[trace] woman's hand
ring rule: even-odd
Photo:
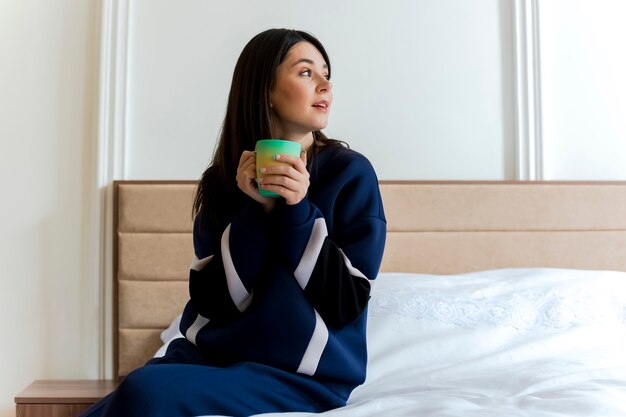
[[[262,196],[259,192],[256,182],[256,156],[255,152],[249,151],[244,151],[241,156],[237,170],[236,180],[239,188],[247,195],[261,204],[266,212],[270,212],[273,208],[275,204],[275,199],[268,197]]]
[[[306,151],[301,151],[300,158],[289,155],[282,154],[276,155],[276,159],[286,163],[262,169],[262,173],[266,175],[259,179],[258,185],[265,190],[272,191],[278,194],[284,198],[287,205],[294,205],[300,202],[307,194],[310,183],[310,175],[306,168],[307,158]]]

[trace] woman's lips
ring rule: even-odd
[[[313,107],[320,109],[326,110],[328,109],[330,105],[329,101],[323,100],[322,100],[318,102],[314,104],[313,103]]]

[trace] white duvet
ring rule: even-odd
[[[407,274],[381,274],[375,282],[369,307],[368,334],[369,363],[367,381],[353,392],[346,407],[320,414],[327,417],[516,416],[532,417],[579,416],[626,416],[626,272],[547,269],[507,269],[446,276]],[[310,417],[310,413],[271,413],[264,417]],[[165,339],[173,336],[164,332]]]

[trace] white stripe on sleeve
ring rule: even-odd
[[[221,249],[222,255],[228,290],[233,301],[240,312],[245,311],[250,304],[252,299],[251,294],[249,294],[244,285],[235,268],[230,251],[229,238],[231,225],[229,224],[222,235],[221,242]]]
[[[196,338],[198,333],[209,321],[209,319],[202,316],[198,314],[196,319],[193,324],[189,327],[185,333],[186,339],[190,341],[192,344],[196,345]]]
[[[302,257],[294,273],[295,278],[302,289],[304,289],[308,283],[320,253],[325,239],[328,234],[326,223],[324,218],[316,218],[309,240],[306,246]]]
[[[329,336],[328,329],[318,312],[314,310],[315,314],[315,326],[310,340],[297,371],[297,372],[311,376],[315,374],[328,340]]]
[[[344,262],[349,272],[352,276],[359,277],[367,280],[368,278],[359,270],[352,265],[351,262],[343,251],[340,248],[340,252],[344,259]]]
[[[200,271],[210,262],[214,255],[210,255],[210,256],[200,259],[198,259],[195,255],[191,263],[190,268],[191,269],[196,271]]]

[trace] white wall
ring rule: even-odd
[[[232,69],[242,47],[255,33],[270,27],[296,27],[314,32],[326,46],[332,59],[335,102],[327,134],[346,140],[371,159],[381,179],[626,179],[626,165],[620,161],[626,150],[626,125],[622,117],[626,109],[626,58],[621,41],[626,38],[626,6],[622,0],[439,0],[395,0],[388,2],[352,0],[319,0],[313,7],[289,0],[276,0],[270,4],[244,0],[225,2],[182,0],[175,4],[164,0],[135,0],[129,2],[127,119],[124,154],[125,178],[197,178],[209,160],[223,115]],[[526,62],[516,61],[524,53],[536,59],[535,68],[525,68]],[[526,10],[529,27],[521,25],[520,12]],[[527,86],[535,96],[524,102]],[[529,153],[517,151],[531,146]],[[531,173],[521,167],[532,165]]]
[[[0,188],[3,192],[0,211],[0,417],[14,416],[14,397],[34,379],[49,378],[94,378],[98,376],[99,336],[99,294],[97,270],[98,254],[94,249],[95,236],[91,227],[98,218],[94,214],[95,139],[100,8],[99,1],[69,0],[0,0]]]
[[[209,161],[224,114],[226,99],[235,62],[245,43],[258,32],[273,27],[299,28],[315,33],[328,50],[332,64],[335,99],[327,134],[347,141],[371,159],[382,179],[511,179],[515,174],[514,20],[512,2],[496,0],[396,0],[388,2],[353,0],[321,0],[313,4],[286,0],[277,0],[270,3],[245,0],[222,2],[199,0],[136,0],[130,2],[127,95],[126,177],[131,179],[162,178],[194,179],[199,177]]]
[[[544,174],[546,179],[626,179],[626,51],[624,44],[626,37],[626,3],[622,0],[549,0],[541,3],[539,20],[541,35],[542,94],[544,158]]]

